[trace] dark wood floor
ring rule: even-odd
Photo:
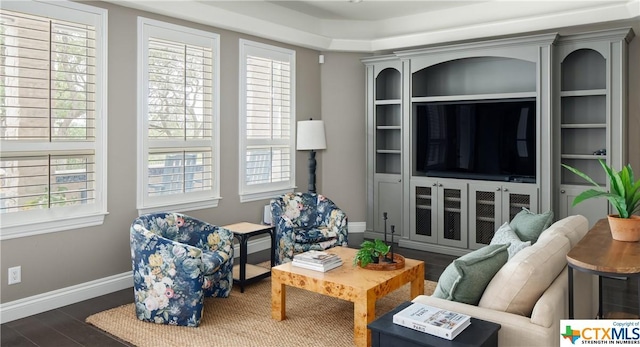
[[[120,291],[53,310],[11,322],[1,325],[0,338],[0,346],[14,347],[29,346],[55,347],[78,346],[131,346],[125,342],[85,323],[86,317],[98,312],[125,304],[133,302],[132,288]],[[605,312],[619,311],[638,314],[638,284],[637,280],[603,279],[603,304]],[[444,255],[396,247],[396,251],[409,258],[424,260],[427,265],[425,269],[425,278],[432,281],[437,281],[441,273],[455,257]],[[268,260],[269,251],[263,251],[249,255],[249,262],[254,263]],[[363,234],[350,234],[350,246],[358,248],[363,238]]]

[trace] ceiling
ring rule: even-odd
[[[252,1],[244,0],[229,1],[205,0],[106,0],[114,3],[196,22],[323,51],[375,52],[437,43],[481,38],[614,21],[640,22],[640,0],[450,0],[446,1],[428,0],[308,0],[287,1],[275,0]]]
[[[411,1],[402,0],[390,1],[373,0],[357,1],[340,0],[310,1],[277,1],[266,1],[266,2],[306,14],[320,19],[331,20],[345,20],[374,21],[406,16],[418,13],[435,11],[469,5],[476,3],[487,2],[487,0],[465,1],[419,1],[415,0]]]

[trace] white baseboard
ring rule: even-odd
[[[366,222],[348,222],[348,232],[351,233],[364,233],[366,229]]]
[[[5,323],[61,307],[107,294],[133,286],[132,275],[132,271],[127,272],[72,286],[1,304],[0,305],[0,325]]]
[[[76,285],[1,304],[0,305],[0,325],[5,323],[65,306],[128,288],[133,287],[132,272],[128,271],[123,273]],[[247,246],[247,250],[249,254],[268,249],[272,246],[269,236],[248,241]],[[365,226],[365,222],[349,222],[349,233],[355,233],[364,232]],[[234,258],[239,257],[239,248],[237,244],[234,248]]]

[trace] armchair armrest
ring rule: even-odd
[[[276,233],[278,237],[285,237],[289,238],[293,240],[293,237],[295,228],[294,224],[288,217],[284,215],[280,215],[273,219],[273,224],[276,228]]]
[[[335,233],[338,239],[338,244],[346,247],[348,234],[348,221],[346,213],[335,205],[332,201],[322,196],[320,196],[318,204],[318,215],[323,226],[327,227],[330,231]]]
[[[323,225],[327,226],[330,230],[336,231],[338,233],[344,233],[347,227],[347,217],[345,213],[341,210],[336,208],[331,210],[331,211],[326,217],[323,223]]]

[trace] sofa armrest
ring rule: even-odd
[[[451,301],[424,295],[420,295],[412,301],[468,315],[475,318],[493,322],[502,325],[498,335],[499,346],[521,346],[525,347],[536,346],[552,346],[557,344],[559,340],[559,335],[552,334],[551,329],[532,323],[531,318],[510,313],[497,311],[472,305]]]
[[[547,289],[536,303],[532,312],[531,321],[536,324],[549,327],[563,319],[568,319],[568,302],[569,298],[568,287],[568,270],[566,266]],[[595,313],[593,306],[593,275],[584,272],[573,270],[574,292],[573,298],[574,302],[574,313],[575,319],[594,319]]]

